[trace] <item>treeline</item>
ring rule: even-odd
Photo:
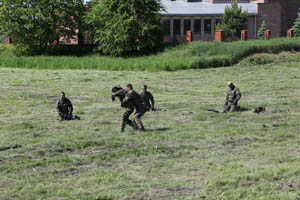
[[[82,45],[83,36],[84,32],[90,32],[93,36],[93,43],[96,51],[102,54],[117,56],[126,56],[140,54],[146,54],[156,52],[160,50],[162,46],[162,32],[160,24],[160,16],[159,12],[162,8],[159,0],[125,0],[96,0],[86,4],[81,0],[0,0],[0,34],[8,36],[12,39],[14,44],[18,46],[20,51],[24,54],[34,55],[41,54],[56,54],[59,50],[64,53],[63,49],[58,47],[59,37],[71,39],[78,36],[78,43]],[[64,51],[72,51],[67,47]]]

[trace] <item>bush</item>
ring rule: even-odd
[[[19,48],[7,47],[11,50],[4,50],[0,48],[0,52],[2,52],[0,63],[0,67],[38,68],[57,69],[88,69],[111,70],[160,71],[172,71],[186,69],[199,69],[230,66],[237,63],[246,57],[255,53],[278,53],[284,51],[300,51],[300,38],[280,38],[267,41],[263,40],[238,41],[229,43],[203,42],[199,42],[185,43],[178,46],[167,48],[164,52],[149,56],[125,58],[105,56],[95,56],[97,55],[78,57],[58,56],[54,57],[48,56],[38,56],[34,57],[18,56],[12,56],[9,52],[13,52]],[[72,52],[81,51],[80,47]],[[66,55],[70,53],[67,50]],[[257,61],[261,63],[265,61]]]
[[[264,20],[260,28],[257,33],[257,38],[260,39],[264,39],[264,34],[267,29],[265,22]]]

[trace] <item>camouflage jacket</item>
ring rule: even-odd
[[[235,87],[231,89],[231,88],[228,89],[226,99],[225,105],[237,105],[238,102],[241,98],[241,93],[239,88],[235,86],[233,86]]]
[[[56,107],[58,112],[61,113],[68,114],[72,114],[73,110],[73,108],[72,104],[70,100],[66,98],[63,99],[65,100],[58,99],[56,103]]]
[[[151,109],[149,108],[154,109],[154,102],[155,104],[153,96],[150,92],[143,90],[140,94],[140,95],[143,100],[144,101],[146,110],[148,111]]]
[[[123,100],[122,104],[132,103],[134,106],[136,110],[136,112],[141,112],[145,110],[145,105],[143,99],[141,97],[136,91],[132,90],[130,91],[128,91],[126,95],[124,100]]]

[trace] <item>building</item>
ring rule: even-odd
[[[186,37],[186,31],[190,29],[193,33],[193,40],[204,40],[208,41],[214,39],[215,27],[216,24],[220,23],[226,7],[231,5],[231,0],[162,0],[164,11],[161,12],[163,16],[162,21],[165,33],[164,42],[180,41],[184,41]],[[242,9],[244,11],[248,11],[248,38],[252,39],[256,38],[257,30],[260,28],[263,21],[267,24],[267,28],[272,31],[272,37],[286,36],[287,29],[291,28],[297,16],[300,6],[300,0],[238,0],[238,4]]]

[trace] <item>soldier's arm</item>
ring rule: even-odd
[[[241,98],[241,93],[239,89],[237,87],[236,94],[236,101],[239,101]]]
[[[228,96],[229,96],[227,91],[225,102],[224,107],[228,105]]]
[[[127,93],[125,97],[121,103],[121,106],[123,106],[127,104],[127,103],[132,101],[134,97],[131,93]]]
[[[60,112],[59,100],[57,100],[56,103],[56,108],[57,112]]]
[[[149,92],[150,97],[151,105],[152,110],[154,110],[154,105],[155,103],[153,95],[150,93]]]
[[[112,94],[112,97],[125,96],[127,92],[127,90],[126,89],[122,89]]]
[[[71,114],[73,111],[73,106],[70,100],[68,100],[68,101],[69,114]]]

